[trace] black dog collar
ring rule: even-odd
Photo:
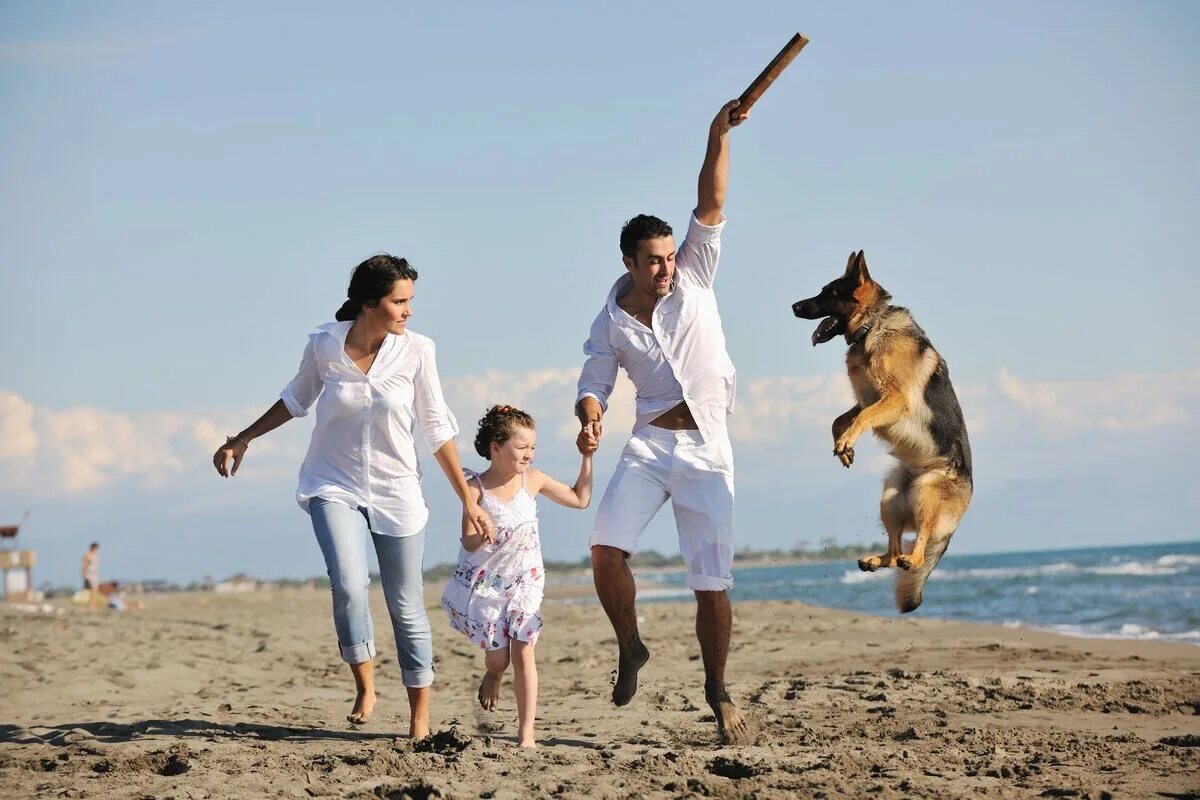
[[[844,336],[848,344],[853,345],[863,341],[866,337],[872,327],[871,324],[865,324],[857,329],[853,334],[847,333]]]

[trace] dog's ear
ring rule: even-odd
[[[851,253],[846,272],[844,277],[853,278],[859,286],[872,280],[869,274],[863,250],[861,250],[856,253]]]
[[[853,251],[850,252],[844,274],[845,278],[854,274],[857,253]]]

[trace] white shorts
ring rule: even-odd
[[[725,431],[706,443],[695,430],[675,431],[648,425],[633,435],[624,449],[598,509],[589,546],[604,545],[635,554],[639,536],[669,497],[672,501],[681,552],[688,571],[686,586],[698,591],[722,591],[733,587],[731,569],[734,551],[732,519],[734,495],[732,450]]]

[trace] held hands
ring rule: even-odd
[[[463,503],[463,531],[471,531],[475,535],[480,537],[484,543],[491,543],[494,539],[494,526],[490,517],[473,499]]]
[[[602,423],[598,420],[593,420],[588,422],[582,426],[576,441],[577,448],[582,456],[591,456],[597,451],[602,433]]]
[[[736,110],[740,104],[740,100],[734,99],[723,105],[710,126],[710,134],[719,138],[724,136],[732,127],[736,127],[749,118],[749,111],[743,113]]]
[[[235,437],[229,437],[224,445],[217,449],[213,457],[213,463],[216,470],[222,477],[231,477],[235,475],[247,451],[247,443],[240,439]],[[232,467],[230,470],[230,462],[232,462]]]

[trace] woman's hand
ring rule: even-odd
[[[223,477],[231,477],[235,475],[247,451],[247,443],[238,437],[230,437],[215,453],[213,457],[213,464],[219,474]],[[232,468],[229,467],[232,461]]]
[[[490,543],[494,540],[494,527],[490,517],[473,499],[469,499],[463,503],[463,530],[469,535],[473,534],[482,538],[483,542]]]

